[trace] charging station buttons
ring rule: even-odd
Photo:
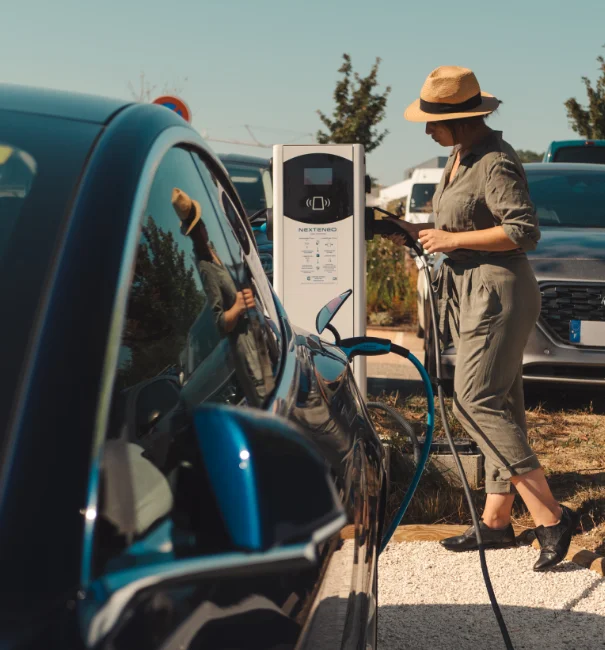
[[[321,196],[315,196],[315,197],[307,199],[306,206],[310,208],[315,211],[322,211],[330,206],[330,200]]]

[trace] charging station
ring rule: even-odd
[[[275,145],[273,149],[273,205],[274,287],[293,324],[315,334],[315,318],[320,309],[331,300],[347,290],[353,290],[351,298],[342,307],[334,318],[334,324],[344,337],[364,336],[366,332],[366,268],[364,215],[365,211],[365,157],[363,145]],[[365,357],[357,357],[352,361],[355,379],[364,397],[367,391]]]

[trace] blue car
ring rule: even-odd
[[[552,141],[543,157],[543,162],[574,163],[588,163],[605,164],[605,140],[582,140]]]
[[[0,394],[0,645],[4,649],[262,649],[376,648],[377,551],[383,528],[387,485],[385,455],[342,350],[292,326],[263,270],[245,208],[224,168],[195,130],[165,107],[0,84],[0,291],[4,301],[0,340],[4,387]]]
[[[268,238],[266,232],[266,214],[264,210],[272,208],[272,177],[269,159],[238,154],[219,154],[219,158],[225,166],[238,192],[249,218],[259,215],[251,224],[257,243],[260,258],[266,273],[272,283],[273,277],[273,244]]]

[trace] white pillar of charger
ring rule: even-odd
[[[365,244],[365,158],[363,145],[275,145],[273,149],[273,235],[274,287],[293,324],[316,334],[315,318],[320,309],[334,297],[352,288],[353,293],[332,321],[342,338],[366,335],[366,267]],[[366,396],[366,361],[363,356],[353,359],[353,372],[362,395]]]

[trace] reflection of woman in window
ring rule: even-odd
[[[254,295],[251,289],[245,289],[238,291],[233,279],[214,249],[209,239],[207,228],[201,218],[202,209],[199,203],[191,198],[182,190],[175,188],[172,195],[172,205],[182,224],[181,232],[191,238],[201,279],[208,297],[209,305],[213,312],[217,327],[222,336],[227,336],[236,349],[235,360],[236,367],[244,361],[244,367],[240,367],[255,387],[255,401],[265,396],[264,383],[254,339],[247,316],[247,310],[256,308]]]

